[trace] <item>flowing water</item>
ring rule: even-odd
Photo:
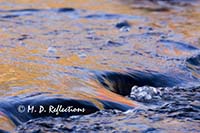
[[[200,132],[200,11],[200,1],[196,0],[186,1],[188,0],[129,0],[83,0],[50,0],[46,1],[40,0],[0,0],[0,128],[0,132],[96,132],[164,132]],[[60,108],[59,111],[53,113],[47,110],[51,107]],[[76,110],[70,111],[69,106]],[[61,108],[69,109],[62,112]]]

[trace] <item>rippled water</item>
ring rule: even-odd
[[[56,1],[50,0],[47,2],[40,0],[36,1],[32,0],[28,1],[22,0],[14,1],[8,0],[0,0],[0,100],[0,129],[13,132],[14,130],[18,132],[30,132],[36,129],[40,132],[53,131],[57,132],[70,131],[96,131],[159,132],[199,132],[200,114],[200,92],[199,88],[200,84],[200,14],[200,4],[198,0],[186,1],[173,0],[165,1],[152,0],[148,1],[129,0],[125,1],[99,0],[94,1],[88,0],[83,1],[79,0],[62,0]],[[62,112],[57,115],[49,112],[38,113],[37,111],[43,106],[48,109],[50,105],[54,106],[61,105],[66,108],[70,106],[78,108],[84,108],[85,112]],[[26,112],[30,105],[35,107],[36,112]],[[82,115],[77,117],[73,115]],[[134,85],[136,90],[132,88]]]

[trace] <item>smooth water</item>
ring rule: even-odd
[[[148,0],[129,0],[125,1],[115,0],[87,0],[83,1],[79,0],[63,0],[53,1],[31,0],[27,1],[23,0],[14,1],[10,0],[0,0],[0,100],[0,129],[13,132],[32,132],[37,129],[40,132],[65,132],[86,131],[118,132],[122,131],[133,132],[199,132],[200,130],[200,54],[200,4],[198,0],[186,1],[172,0],[166,1]],[[86,109],[82,112],[62,112],[58,114],[47,112],[37,113],[41,105],[48,109],[50,105],[66,107],[72,106],[77,108]],[[35,107],[36,111],[31,113],[27,111],[30,105]],[[136,90],[131,89],[134,85]]]

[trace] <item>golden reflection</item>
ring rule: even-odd
[[[97,99],[112,101],[125,104],[133,107],[138,106],[136,103],[128,99],[113,93],[107,90],[95,81],[88,79],[88,81],[60,74],[57,72],[71,72],[73,70],[66,70],[64,67],[76,66],[96,70],[101,70],[124,71],[116,67],[121,66],[127,68],[127,67],[142,70],[141,66],[147,67],[144,64],[148,64],[151,69],[162,71],[157,65],[162,66],[166,62],[162,60],[151,59],[137,55],[129,57],[120,55],[121,56],[116,56],[111,53],[114,48],[109,49],[104,53],[97,53],[100,51],[93,51],[95,55],[89,55],[83,58],[74,53],[66,53],[65,49],[73,48],[72,44],[80,43],[85,36],[84,31],[80,30],[78,26],[74,26],[74,22],[62,22],[62,17],[60,21],[49,20],[46,18],[39,18],[42,20],[37,20],[34,15],[25,19],[35,19],[35,21],[43,21],[36,23],[37,26],[27,26],[15,25],[21,18],[12,22],[7,19],[9,28],[0,28],[0,97],[5,98],[9,96],[22,96],[45,92],[47,96],[58,95],[65,98],[83,99],[91,101],[101,109],[103,109],[103,106]],[[142,20],[133,19],[129,21],[133,29],[129,32],[138,34],[137,26],[143,25],[153,27],[156,29],[165,30],[168,32],[171,30],[182,36],[186,41],[190,42],[194,40],[199,33],[200,29],[200,13],[197,9],[189,11],[171,11],[163,13],[148,12],[143,10],[133,9],[131,4],[129,5],[122,1],[118,0],[114,2],[107,0],[26,0],[0,0],[0,3],[10,3],[8,4],[0,4],[0,10],[23,9],[43,9],[69,7],[77,9],[85,9],[90,11],[90,13],[101,12],[119,14],[126,14],[136,16],[140,16],[148,19]],[[124,36],[128,34],[119,32],[114,25],[118,22],[111,20],[101,20],[102,26],[107,23],[111,25],[114,30],[100,30],[94,34],[99,37],[109,36],[110,41],[113,37]],[[191,53],[174,48],[175,49],[169,49],[164,47],[156,51],[156,53],[169,56],[189,56]],[[58,56],[62,58],[56,59],[46,58],[48,46],[58,44],[66,48],[57,52],[54,56],[60,55]],[[134,45],[132,48],[126,48],[132,52],[134,50],[151,49],[151,46],[146,42],[139,41],[136,39],[130,42]],[[76,36],[66,33],[63,35],[55,35],[45,36],[44,33],[48,33],[55,30],[62,30],[64,29],[78,32],[82,32]],[[8,130],[12,130],[13,126],[7,118],[0,114],[0,128]],[[97,29],[95,20],[90,21],[83,18],[76,21],[82,24],[93,23],[87,27]],[[21,42],[16,39],[23,33],[31,35],[32,39],[28,39]],[[111,60],[105,62],[110,65],[104,65],[100,63],[103,59],[104,56]],[[172,124],[164,122],[160,124],[172,126],[177,123],[173,120]],[[125,61],[130,64],[125,63],[121,65],[119,61]],[[117,48],[120,52],[125,46]],[[26,46],[20,46],[22,42],[28,45]],[[86,41],[83,43],[91,44],[91,41]],[[195,72],[191,74],[200,77]],[[0,21],[0,25],[5,23],[7,22]],[[151,62],[155,60],[156,65]],[[100,42],[101,45],[106,42]],[[199,47],[199,43],[195,45]],[[129,63],[134,60],[136,62]],[[137,63],[142,65],[137,65]]]
[[[48,0],[48,2],[43,0],[9,0],[10,3],[15,4],[15,9],[22,9],[25,4],[26,8],[32,8],[41,9],[45,8],[46,9],[51,8],[55,8],[70,7],[80,9],[84,9],[98,11],[106,11],[110,13],[115,13],[116,11],[119,13],[130,13],[130,8],[126,6],[121,6],[121,4],[119,3],[114,3],[110,2],[107,0],[70,0]],[[2,5],[1,7],[4,9],[8,9],[6,10],[12,9],[12,5],[11,7]],[[8,2],[8,0],[0,0],[0,2]]]
[[[16,126],[14,124],[10,119],[8,119],[7,115],[6,117],[4,113],[0,111],[0,129],[11,132],[13,132]]]

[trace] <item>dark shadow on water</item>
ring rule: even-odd
[[[39,97],[35,98],[32,97],[27,99],[15,99],[15,98],[5,101],[1,101],[0,104],[0,112],[2,112],[12,120],[15,124],[15,125],[19,125],[29,120],[41,117],[49,117],[47,116],[56,117],[67,117],[75,115],[85,115],[93,113],[100,110],[98,107],[91,102],[86,100],[80,100],[64,98],[47,98],[43,97]],[[128,109],[132,109],[133,107],[114,102],[96,99],[103,105],[104,109],[115,109],[123,111],[127,111]],[[63,111],[61,110],[66,109],[68,110]],[[59,111],[58,112],[58,113],[55,112]]]
[[[161,87],[172,87],[178,85],[182,81],[179,79],[166,74],[162,74],[154,71],[141,71],[133,70],[131,71],[122,73],[118,72],[106,72],[108,71],[102,72],[96,72],[96,77],[99,82],[106,88],[118,94],[125,96],[130,94],[131,90],[131,88],[135,85],[139,86],[143,86],[148,85],[146,86]]]
[[[188,50],[186,51],[193,50],[199,50],[199,49],[189,44],[183,43],[184,42],[179,42],[171,40],[159,40],[158,42],[162,43],[167,46],[170,47],[175,47],[182,50]]]
[[[200,68],[200,54],[195,56],[194,56],[187,59],[186,58],[186,62],[190,64],[195,66],[199,66]]]

